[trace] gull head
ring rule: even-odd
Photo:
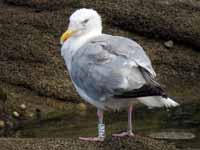
[[[73,37],[74,38],[87,35],[88,34],[101,34],[102,32],[102,23],[100,15],[95,11],[96,10],[83,8],[78,10],[77,10],[70,16],[69,21],[69,25],[67,31],[63,33],[63,34],[60,39],[60,43],[62,44],[68,39]]]

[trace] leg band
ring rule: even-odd
[[[104,138],[105,136],[105,125],[100,123],[98,125],[98,137]]]

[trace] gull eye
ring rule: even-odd
[[[89,21],[89,19],[85,19],[87,20],[84,20],[80,23],[85,24]]]

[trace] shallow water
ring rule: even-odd
[[[200,109],[199,105],[193,104],[186,104],[180,107],[168,110],[164,109],[154,109],[150,110],[145,107],[139,107],[135,110],[134,115],[134,129],[136,134],[148,136],[150,134],[160,132],[188,132],[192,133],[196,136],[194,139],[182,140],[166,140],[169,142],[175,143],[176,146],[181,149],[186,149],[191,148],[196,149],[200,149]],[[28,125],[25,127],[18,130],[14,133],[14,136],[19,137],[66,137],[77,138],[80,136],[95,136],[97,132],[97,124],[96,109],[88,109],[90,110],[76,112],[69,114],[64,115],[52,120],[44,121],[38,124]],[[111,136],[111,134],[117,132],[125,130],[127,125],[127,115],[125,111],[121,112],[106,112],[105,115],[106,130],[107,136]]]

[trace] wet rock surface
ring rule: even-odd
[[[200,112],[199,105],[190,103],[185,103],[187,104],[183,105],[180,107],[169,112],[167,117],[166,118],[167,123],[168,127],[178,127],[191,128],[195,128],[200,126]]]
[[[149,138],[136,136],[136,138],[134,139],[123,139],[109,138],[103,142],[101,143],[82,142],[78,140],[72,139],[62,139],[64,138],[50,139],[0,139],[0,143],[2,150],[33,150],[37,149],[44,150],[48,149],[51,150],[67,150],[65,149],[71,150],[75,150],[73,149],[80,150],[114,150],[118,149],[125,150],[125,149],[134,150],[177,150],[174,146],[170,144],[166,145],[162,142],[154,140]]]
[[[192,139],[196,137],[193,133],[185,132],[160,132],[156,133],[153,133],[148,136],[156,139],[163,139],[178,140],[185,140]]]

